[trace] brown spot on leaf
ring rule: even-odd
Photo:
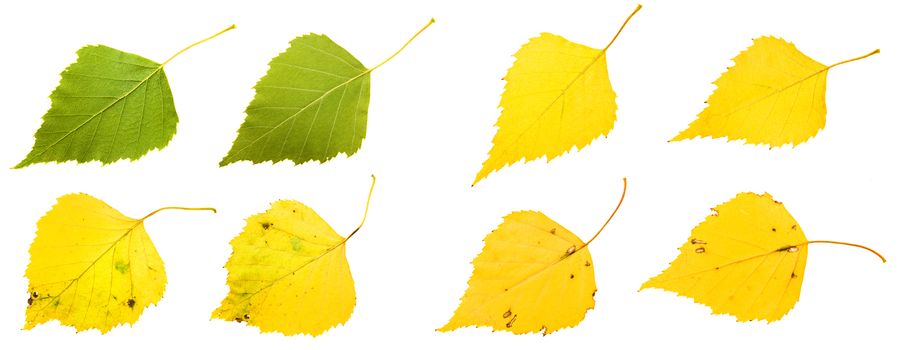
[[[791,226],[792,231],[793,230],[795,230],[799,227],[798,226],[794,224],[794,225]]]
[[[503,315],[503,317],[504,319],[509,318],[512,314],[511,310],[508,309]]]
[[[35,291],[34,290],[31,294],[32,298],[38,298],[39,294]]]
[[[512,317],[512,318],[506,325],[507,328],[512,328],[517,318],[517,315],[514,314]]]
[[[552,228],[549,232],[552,234],[556,234],[556,228]]]
[[[703,247],[698,247],[700,248],[696,248],[695,251],[697,253],[703,253],[705,252],[705,248]]]
[[[233,321],[240,323],[244,321],[241,318],[237,317],[233,319],[235,320]]]
[[[772,232],[776,232],[777,231],[776,227],[772,227],[771,230]]]
[[[264,230],[268,230],[272,225],[272,223],[268,222],[265,222],[261,223],[261,225]]]
[[[129,308],[134,308],[135,304],[136,303],[134,298],[129,298],[126,303]]]
[[[574,277],[574,274],[570,274],[570,278],[569,276],[570,279],[574,279],[575,275]]]
[[[690,243],[694,245],[699,244],[707,244],[707,242],[706,241],[694,238],[693,237],[690,241]]]
[[[799,276],[794,272],[792,272],[790,277],[793,279],[797,278]]]
[[[30,296],[27,300],[28,305],[32,305],[34,301],[34,299]]]
[[[242,317],[246,320],[249,320],[250,318],[250,314],[246,314]]]
[[[585,264],[586,267],[591,266],[591,263],[588,261],[586,261]]]

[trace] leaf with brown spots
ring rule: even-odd
[[[775,201],[770,194],[759,195],[748,192],[738,194],[735,198],[714,208],[715,213],[693,229],[691,237],[679,248],[680,254],[667,270],[643,284],[641,288],[657,288],[673,292],[692,299],[711,308],[714,314],[731,314],[739,321],[764,320],[770,322],[778,320],[791,310],[799,298],[805,267],[809,243],[828,243],[849,245],[867,249],[885,260],[880,254],[864,246],[832,241],[808,241],[800,226],[780,202]]]
[[[345,323],[351,315],[356,301],[354,283],[346,257],[345,244],[361,227],[365,219],[346,239],[340,236],[313,210],[300,202],[289,200],[276,201],[266,212],[248,217],[245,230],[232,240],[233,253],[227,263],[229,292],[218,309],[213,312],[212,317],[230,321],[243,322],[257,327],[263,332],[277,331],[287,336],[301,333],[317,336],[335,326]]]
[[[528,211],[515,212],[506,216],[502,224],[485,238],[485,247],[473,262],[474,270],[467,289],[458,308],[447,324],[437,330],[448,331],[468,326],[486,326],[519,334],[541,332],[548,334],[563,328],[575,326],[584,319],[586,311],[594,307],[596,287],[592,258],[587,246],[597,237],[619,208],[619,203],[604,225],[587,243],[540,212]],[[623,196],[620,201],[625,197],[626,183],[624,178]]]
[[[78,331],[95,328],[105,333],[121,323],[134,324],[147,306],[157,303],[162,298],[167,279],[162,261],[144,226],[144,221],[161,210],[168,209],[197,210],[214,210],[210,208],[192,208],[170,207],[159,209],[140,219],[129,218],[100,200],[85,194],[69,194],[59,198],[57,203],[37,224],[38,229],[30,250],[31,260],[26,271],[29,282],[25,330],[52,320],[59,320],[61,324],[72,326]]]

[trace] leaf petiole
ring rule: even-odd
[[[627,180],[624,176],[623,181],[623,189],[622,194],[619,201],[617,205],[613,211],[605,222],[592,238],[575,249],[573,252],[580,250],[586,247],[593,241],[594,241],[603,230],[613,218],[621,206],[625,198],[627,187]]]
[[[217,214],[217,210],[215,208],[207,207],[196,208],[190,207],[181,207],[172,206],[168,207],[164,207],[156,210],[150,213],[138,220],[140,222],[142,222],[148,218],[162,211],[167,210],[175,210],[198,211],[211,211]]]
[[[842,245],[860,248],[868,251],[874,254],[881,259],[884,264],[887,260],[878,252],[866,246],[861,245],[857,244],[837,241],[823,240],[812,240],[803,244],[808,245],[815,243],[820,243],[831,244]]]
[[[608,48],[612,45],[623,30],[634,15],[642,8],[642,4],[638,4],[636,9],[627,17],[612,39],[605,47],[600,55],[604,55],[602,54],[607,51]]]
[[[831,65],[824,70],[828,70],[836,66],[851,62],[857,61],[871,56],[880,53],[880,49],[877,49],[867,54],[857,57],[841,61]]]
[[[368,194],[366,201],[366,205],[362,219],[360,223],[344,240],[341,244],[345,243],[347,241],[356,233],[361,229],[365,222],[370,204],[371,197],[373,192],[374,186],[376,182],[376,177],[372,173],[372,182]]]
[[[195,46],[210,40],[228,31],[236,28],[235,23],[217,33],[199,41],[192,44],[184,48],[173,55],[161,64],[162,67],[179,55]]]
[[[368,74],[388,62],[400,53],[417,37],[431,25],[435,23],[435,19],[431,17],[430,21],[417,32],[407,41],[394,53],[381,62],[359,75],[364,75]]]

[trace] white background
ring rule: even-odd
[[[798,2],[648,1],[606,55],[617,96],[618,120],[609,137],[548,163],[540,161],[510,167],[469,188],[491,145],[505,73],[518,47],[544,30],[593,47],[603,47],[637,3],[626,1],[448,1],[291,1],[165,1],[82,1],[51,3],[37,1],[5,2],[0,11],[0,115],[0,195],[3,242],[0,246],[0,335],[2,348],[160,349],[164,347],[336,349],[357,347],[538,349],[575,347],[628,348],[902,348],[906,289],[904,234],[903,108],[904,55],[902,10],[892,1]],[[215,206],[220,212],[164,212],[147,221],[147,228],[166,264],[169,281],[162,303],[146,310],[134,327],[119,327],[102,337],[96,330],[79,333],[53,322],[23,332],[28,283],[24,275],[36,222],[64,193],[89,192],[131,217],[140,217],[162,205]],[[296,199],[313,207],[343,236],[358,224],[372,172],[378,179],[367,224],[347,246],[359,302],[349,322],[318,337],[260,334],[255,327],[208,319],[226,293],[224,264],[231,252],[228,241],[241,231],[246,217],[265,210],[274,199]],[[660,290],[636,291],[643,282],[667,267],[690,232],[718,204],[743,191],[768,192],[784,202],[810,239],[831,239],[867,244],[887,255],[889,264],[853,247],[812,246],[799,304],[779,323],[738,323],[730,316],[713,316],[708,308]],[[229,148],[253,94],[252,86],[292,38],[310,32],[325,33],[370,67],[393,52],[433,16],[438,21],[398,57],[373,73],[368,135],[359,153],[320,164],[236,164],[220,169],[217,164]],[[449,333],[437,333],[458,304],[483,239],[511,210],[538,209],[587,240],[618,200],[623,175],[630,181],[627,199],[614,221],[591,247],[599,287],[596,306],[579,326],[542,337],[468,328]],[[176,51],[233,23],[239,27],[180,56],[166,67],[181,123],[170,145],[135,162],[35,165],[22,170],[8,170],[27,154],[60,74],[83,44],[104,44],[161,62]],[[827,78],[827,128],[802,146],[775,149],[711,140],[666,142],[693,120],[733,57],[759,35],[779,35],[819,62],[829,64],[882,48],[882,54],[832,69]]]

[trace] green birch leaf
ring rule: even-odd
[[[35,143],[30,153],[14,168],[21,168],[37,163],[75,161],[81,163],[96,161],[106,164],[123,159],[136,160],[152,150],[165,148],[175,133],[178,119],[170,87],[163,67],[183,51],[236,27],[232,26],[182,50],[163,63],[158,63],[140,56],[101,45],[84,47],[77,51],[78,59],[62,72],[60,84],[50,95],[51,107],[42,118],[44,122],[35,134]]]
[[[256,95],[246,109],[246,117],[229,152],[220,162],[221,166],[246,160],[256,164],[269,161],[275,163],[288,159],[298,165],[315,159],[322,163],[335,157],[341,153],[352,155],[359,149],[366,134],[368,108],[370,96],[370,73],[400,53],[412,40],[433,23],[433,18],[401,48],[387,59],[372,68],[367,68],[351,54],[325,35],[311,34],[298,37],[291,41],[288,49],[271,60],[268,71],[255,86]]]

